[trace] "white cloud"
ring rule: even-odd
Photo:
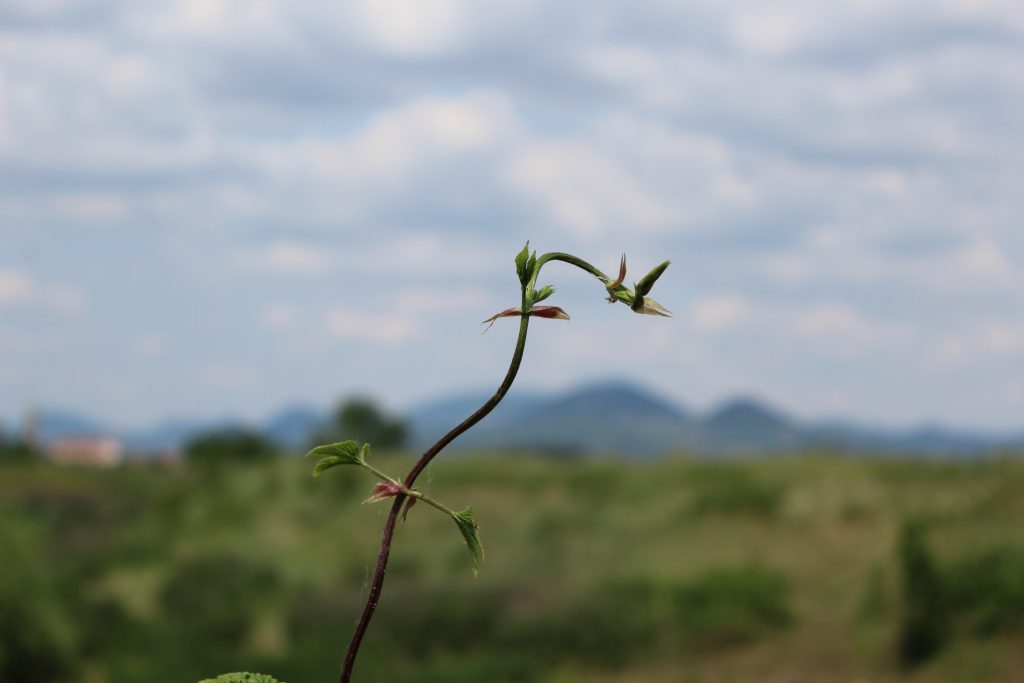
[[[742,323],[749,318],[750,310],[750,305],[743,296],[735,294],[719,294],[702,298],[695,302],[690,311],[691,323],[698,332],[711,333],[730,329]]]
[[[246,255],[243,259],[244,264],[263,270],[285,273],[300,273],[316,275],[324,273],[332,266],[334,259],[329,251],[292,241],[276,243]]]
[[[363,38],[373,46],[395,55],[406,57],[421,57],[438,55],[455,50],[472,30],[466,20],[465,3],[460,0],[424,0],[414,3],[408,3],[401,0],[359,0],[352,5],[353,17]]]
[[[0,270],[0,306],[17,304],[27,301],[32,295],[34,288],[32,280],[25,274],[13,271],[8,271]]]
[[[1024,8],[1013,0],[912,2],[788,0],[769,7],[750,2],[603,2],[577,7],[511,0],[483,5],[465,0],[299,4],[275,0],[175,0],[158,8],[131,2],[103,2],[87,11],[61,0],[7,1],[0,12],[0,215],[4,216],[0,300],[5,318],[39,310],[63,316],[87,310],[86,292],[157,293],[168,317],[216,319],[211,335],[253,323],[252,352],[313,338],[330,352],[349,344],[382,345],[399,357],[415,342],[448,339],[438,317],[471,325],[508,303],[486,290],[462,297],[467,281],[492,284],[522,239],[575,251],[610,268],[621,249],[653,261],[672,256],[677,290],[655,296],[679,316],[659,328],[658,367],[705,374],[702,387],[755,385],[769,395],[801,382],[808,397],[833,391],[817,372],[835,362],[867,385],[886,386],[895,371],[909,388],[914,368],[960,382],[946,394],[982,393],[981,368],[1019,368],[1021,336],[1009,317],[1023,305],[1021,168],[1024,146],[1016,119],[1024,77]],[[103,300],[94,346],[135,339],[138,322]],[[199,272],[217,272],[234,316],[195,294]],[[548,364],[565,382],[595,366],[602,350],[583,349],[574,363]],[[305,274],[339,279],[352,295],[344,300],[323,293]],[[915,401],[937,407],[941,392],[921,388]],[[564,287],[559,302],[576,312],[573,287]],[[59,282],[43,278],[36,262],[60,271]],[[98,362],[84,351],[68,362],[87,367]],[[32,343],[6,333],[23,355]],[[194,351],[193,367],[216,366]],[[696,292],[690,311],[676,303]],[[567,332],[574,345],[588,335]]]
[[[401,344],[418,338],[422,333],[419,321],[401,317],[392,309],[384,308],[379,311],[353,310],[342,308],[335,308],[326,313],[325,324],[326,331],[334,338],[340,340],[349,340],[372,343]]]
[[[325,340],[366,342],[375,344],[402,345],[414,341],[422,341],[429,335],[439,332],[439,327],[452,319],[482,320],[495,304],[483,290],[472,288],[421,287],[410,289],[392,290],[384,286],[367,300],[350,300],[321,307],[278,301],[269,303],[260,310],[258,316],[260,325],[296,340],[305,339],[303,346],[323,348]]]
[[[83,313],[86,308],[86,301],[82,292],[61,283],[51,283],[43,282],[31,275],[20,271],[0,269],[0,308],[31,307],[39,308],[60,315],[74,315]]]
[[[849,305],[837,303],[815,305],[791,315],[791,325],[786,325],[795,335],[804,338],[804,343],[811,347],[823,343],[830,344],[833,348],[844,352],[863,353],[874,349],[893,350],[911,343],[914,338],[914,330],[907,323],[870,319]]]

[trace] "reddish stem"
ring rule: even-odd
[[[360,646],[376,608],[381,593],[398,515],[406,496],[398,494],[391,507],[382,533],[381,546],[365,607],[358,621],[345,657],[339,683],[349,683]],[[442,437],[428,450],[423,454],[406,476],[403,483],[406,488],[411,488],[418,477],[436,455],[455,439],[487,416],[501,401],[512,385],[520,367],[525,347],[529,316],[522,316],[516,347],[506,376],[494,395],[470,416]]]

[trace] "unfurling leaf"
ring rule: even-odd
[[[485,332],[490,329],[490,328],[497,319],[503,317],[513,317],[521,315],[521,310],[517,307],[515,308],[510,308],[500,312],[481,322],[481,324],[488,323],[488,327],[483,331]]]
[[[635,292],[637,297],[644,297],[650,292],[657,280],[672,262],[668,259],[657,266],[640,280],[635,286]]]
[[[361,465],[365,463],[365,458],[370,452],[370,444],[364,444],[360,447],[357,441],[350,440],[318,446],[308,452],[305,457],[320,457],[314,468],[313,476],[318,476],[324,471],[339,465]]]
[[[393,497],[402,493],[402,488],[398,485],[392,482],[380,482],[375,485],[370,496],[362,502],[364,504],[380,502],[388,498]]]
[[[623,284],[626,274],[626,256],[623,252],[620,263],[618,275],[617,279],[608,286],[612,290],[616,289]]]
[[[569,320],[570,318],[566,312],[559,307],[553,306],[536,306],[531,309],[527,315],[551,319]],[[507,309],[498,313],[481,322],[488,323],[488,327],[483,331],[485,332],[490,329],[491,325],[499,318],[506,317],[516,317],[522,315],[521,309],[517,307]]]
[[[641,314],[654,315],[665,317],[672,317],[671,312],[663,307],[654,300],[648,297],[638,299],[640,305],[632,307],[634,311]]]
[[[626,256],[623,252],[620,262],[619,271],[616,280],[606,283],[606,288],[608,292],[608,303],[616,303],[616,301],[624,301],[628,305],[631,301],[625,301],[624,295],[628,293],[623,286],[623,284],[626,274]]]
[[[238,673],[233,673],[220,675],[213,679],[205,679],[199,683],[282,683],[269,675],[243,672]]]
[[[529,254],[529,243],[528,240],[524,247],[517,255],[515,259],[516,271],[522,286],[525,287],[529,279],[531,272],[528,268]]]
[[[551,285],[546,285],[537,290],[532,301],[536,303],[548,298],[555,293],[555,288]]]
[[[531,309],[530,315],[543,318],[554,319],[569,320],[570,318],[568,314],[560,307],[552,306],[538,306]]]
[[[478,525],[475,519],[472,507],[469,507],[459,512],[452,513],[453,518],[463,536],[472,559],[473,571],[474,577],[478,576],[479,566],[484,558],[484,551],[478,535]]]

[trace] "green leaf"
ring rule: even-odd
[[[555,288],[551,285],[545,285],[536,292],[532,302],[536,303],[542,301],[546,299],[551,296],[555,292]]]
[[[635,286],[635,290],[637,297],[642,297],[648,294],[657,280],[667,268],[672,261],[666,260],[657,266],[640,280]]]
[[[307,453],[305,457],[320,457],[314,468],[313,477],[319,476],[323,471],[339,465],[363,465],[370,450],[370,444],[359,445],[356,441],[349,440],[341,442],[318,446]]]
[[[216,679],[205,679],[199,683],[282,683],[268,675],[262,674],[243,672],[219,675]]]
[[[452,516],[464,538],[472,559],[474,577],[478,576],[479,566],[484,558],[484,551],[478,533],[478,525],[475,519],[472,507],[468,507],[460,512],[452,512]]]
[[[515,261],[517,274],[523,287],[527,284],[531,272],[528,268],[529,250],[529,244],[528,240],[526,244],[523,248],[516,256]]]

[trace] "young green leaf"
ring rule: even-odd
[[[214,679],[205,679],[199,683],[282,683],[269,675],[243,672],[238,673],[224,674]]]
[[[648,294],[657,280],[667,268],[672,261],[666,260],[657,266],[640,280],[635,286],[635,292],[637,297],[642,297]]]
[[[361,465],[365,463],[365,458],[369,453],[369,444],[359,445],[356,441],[349,440],[320,446],[309,451],[305,457],[319,457],[320,459],[314,467],[313,476],[318,476],[324,471],[339,465]]]
[[[474,513],[472,507],[469,507],[459,512],[452,513],[453,518],[463,536],[472,559],[473,571],[474,577],[478,576],[479,566],[484,557],[484,551],[478,533],[478,525],[475,520]]]
[[[537,303],[546,299],[555,293],[555,288],[551,285],[546,285],[537,290],[533,299],[533,303]]]
[[[529,243],[528,240],[524,247],[517,255],[515,259],[516,271],[522,286],[525,287],[529,279],[530,273],[528,269],[529,249]]]

